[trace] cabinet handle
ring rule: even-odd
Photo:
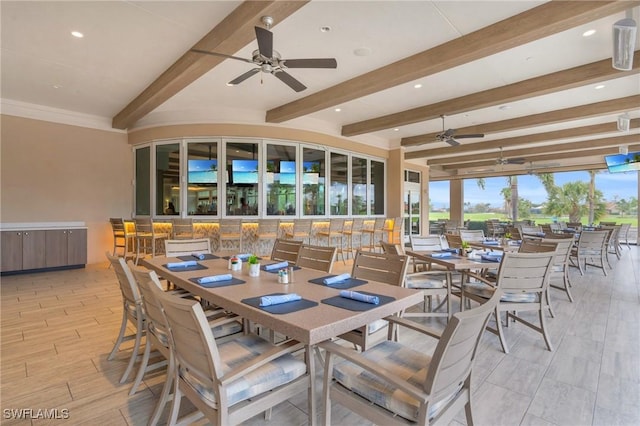
[[[21,232],[17,232],[17,235],[20,236],[23,234]]]
[[[63,231],[63,234],[66,234],[67,232],[68,231]]]
[[[72,234],[72,231],[69,231],[69,234]]]
[[[27,232],[25,232],[24,235],[27,236],[30,234]]]

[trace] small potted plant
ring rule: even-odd
[[[248,257],[247,261],[249,270],[249,276],[254,277],[258,277],[260,274],[260,265],[258,256],[252,254],[252,255]]]
[[[503,245],[509,244],[508,243],[512,238],[512,234],[508,232],[506,232],[503,236],[503,242],[502,240]]]
[[[467,254],[471,253],[471,248],[469,242],[465,241],[462,241],[461,243],[462,253],[460,254]]]

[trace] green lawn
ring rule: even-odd
[[[491,213],[464,213],[464,220],[478,221],[482,222],[491,219],[498,219],[508,221],[507,216],[503,214]],[[615,221],[617,224],[630,223],[632,227],[638,227],[638,221],[637,216],[617,216],[609,215],[603,217],[596,222],[602,221],[611,222]],[[542,215],[532,215],[527,219],[534,220],[536,224],[553,223],[553,217]],[[429,220],[448,219],[450,214],[447,212],[429,212]],[[558,217],[557,221],[568,222],[568,217]],[[583,224],[588,224],[588,218],[584,217],[580,219]]]

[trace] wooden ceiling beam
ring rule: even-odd
[[[537,126],[561,123],[568,121],[591,118],[603,115],[612,114],[636,109],[640,103],[640,95],[634,95],[632,96],[605,101],[537,114],[505,120],[477,125],[458,129],[459,133],[495,133],[522,129]],[[405,154],[405,159],[416,159],[445,154],[447,149],[453,155],[459,147],[449,147],[437,149],[429,149],[407,152]],[[470,144],[480,146],[481,143]],[[434,133],[432,137],[436,137]]]
[[[487,171],[464,171],[461,173],[457,173],[454,175],[446,175],[430,176],[430,182],[467,179],[513,176],[542,173],[551,173],[575,171],[595,170],[606,169],[606,165],[603,160],[602,162],[584,164],[568,166],[552,167],[542,167],[538,169],[503,170]],[[449,173],[453,173],[453,171],[449,171]]]
[[[634,58],[633,70],[622,72],[611,67],[611,58],[592,63],[503,86],[432,104],[426,105],[395,113],[342,126],[342,136],[352,136],[407,125],[437,118],[443,115],[453,115],[484,108],[522,100],[622,77],[638,73],[640,68],[640,51],[636,51]],[[405,137],[401,142],[401,146],[411,146],[417,143]],[[436,142],[435,138],[431,141]]]
[[[305,5],[310,0],[281,1],[275,0],[246,1],[241,4],[198,42],[192,48],[232,55],[255,39],[255,26],[262,26],[261,17],[267,15],[273,17],[276,24],[283,21],[287,17]],[[119,129],[126,129],[132,126],[140,119],[219,64],[226,58],[194,53],[188,50],[112,119],[112,127]]]
[[[593,136],[599,134],[618,132],[617,123],[603,123],[598,124],[554,131],[532,134],[483,142],[461,145],[453,147],[437,148],[429,151],[429,158],[433,157],[459,155],[461,154],[502,148],[507,149],[517,146],[528,145],[562,139],[566,139],[585,136]],[[640,118],[635,118],[630,121],[630,129],[640,128]]]
[[[640,4],[640,1],[600,1],[594,2],[552,1],[453,40],[361,75],[305,97],[269,110],[266,115],[266,122],[279,123],[309,114],[393,87],[501,52],[622,11]]]
[[[629,135],[588,140],[577,142],[513,150],[500,152],[496,152],[464,156],[456,156],[431,160],[427,163],[430,165],[443,165],[443,169],[478,166],[495,165],[495,161],[502,156],[505,159],[523,157],[528,163],[535,156],[546,154],[553,156],[557,159],[587,156],[582,154],[593,149],[605,149],[609,147],[613,147],[617,149],[620,145],[629,145],[640,141],[640,135],[636,134]],[[486,164],[480,160],[491,160]]]

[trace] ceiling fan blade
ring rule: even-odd
[[[276,77],[293,89],[294,91],[299,92],[304,90],[307,88],[304,85],[292,76],[284,71],[278,71],[273,73]]]
[[[255,27],[256,37],[257,40],[259,53],[263,56],[269,59],[273,57],[273,33],[266,29],[259,27]]]
[[[482,134],[464,134],[460,135],[456,135],[456,138],[482,138],[486,135]]]
[[[288,68],[337,68],[337,63],[336,59],[332,58],[316,58],[314,59],[290,59],[282,60],[283,64]]]
[[[228,85],[232,85],[232,86],[236,85],[240,83],[259,72],[260,72],[260,68],[254,68],[239,76],[233,80],[228,83]]]
[[[449,137],[445,139],[445,142],[451,146],[456,146],[460,145],[460,143],[452,137]]]
[[[209,55],[213,56],[217,56],[232,59],[239,60],[244,62],[253,63],[251,60],[239,57],[224,54],[197,49],[193,48],[195,49],[191,49],[192,52]]]

